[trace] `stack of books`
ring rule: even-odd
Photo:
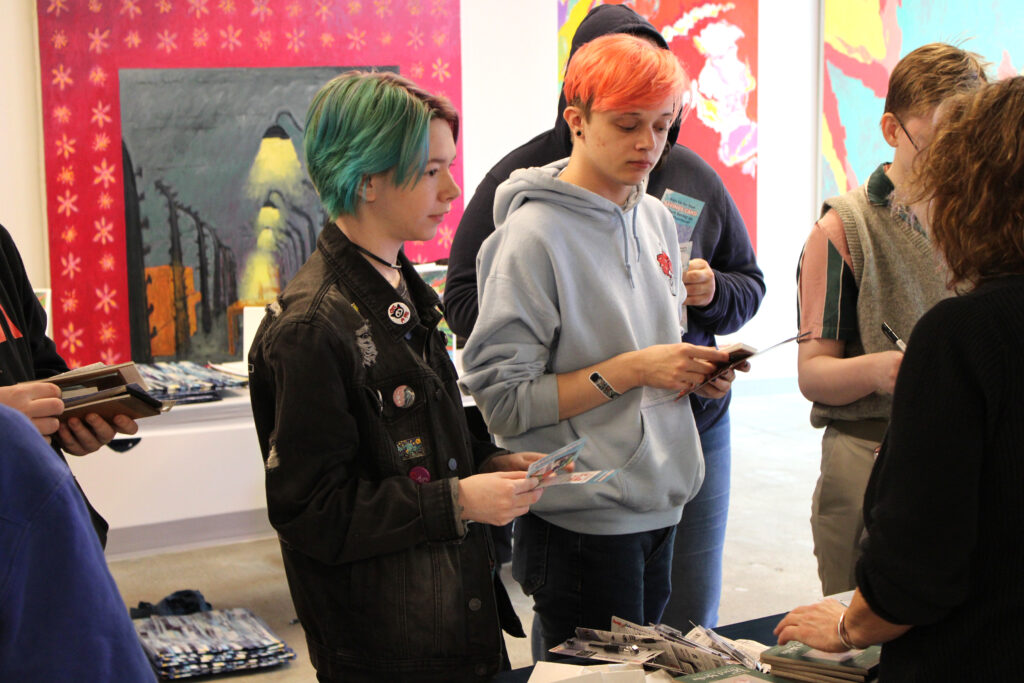
[[[37,381],[52,383],[60,387],[64,409],[59,419],[64,422],[73,417],[83,418],[88,414],[95,413],[108,420],[121,413],[135,419],[154,416],[167,411],[174,405],[174,401],[166,401],[152,392],[140,370],[132,361],[113,365],[97,363],[79,368]]]
[[[777,678],[815,683],[859,683],[873,680],[876,676],[880,659],[881,647],[876,645],[863,650],[853,650],[841,653],[829,653],[814,649],[804,644],[794,641],[771,647],[761,653],[760,661],[771,666],[771,674]]]
[[[158,676],[163,679],[175,679],[274,666],[294,658],[295,652],[275,635],[263,621],[246,608],[204,611],[186,615],[156,616],[132,620],[143,647]]]

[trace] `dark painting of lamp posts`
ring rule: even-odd
[[[326,217],[306,173],[302,150],[302,123],[311,98],[327,80],[348,68],[318,68],[121,70],[120,80],[132,358],[137,361],[187,360],[220,362],[241,359],[243,308],[270,304],[312,252]]]

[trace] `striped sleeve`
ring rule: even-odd
[[[800,332],[809,331],[814,339],[847,340],[858,337],[857,314],[857,289],[852,269],[852,263],[842,223],[835,211],[830,211],[815,224],[801,254],[797,273],[798,291],[798,319]]]

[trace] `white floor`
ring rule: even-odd
[[[780,612],[821,598],[808,522],[811,496],[818,471],[821,432],[810,427],[808,420],[809,405],[797,392],[795,380],[754,380],[736,383],[732,411],[733,467],[729,524],[726,541],[720,623],[725,624]],[[295,622],[275,539],[262,540],[109,562],[127,605],[133,606],[142,600],[154,603],[175,590],[191,588],[200,590],[215,608],[248,606],[265,619],[272,629],[298,652],[297,660],[276,670],[231,676],[232,680],[311,681],[314,676],[306,654],[301,628]],[[528,633],[532,617],[531,602],[507,576],[506,580]],[[529,640],[507,639],[514,667],[530,665]]]

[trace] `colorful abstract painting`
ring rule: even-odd
[[[821,199],[853,189],[864,182],[880,162],[892,160],[892,150],[883,139],[879,127],[890,72],[900,58],[919,46],[933,42],[951,43],[980,54],[991,63],[990,77],[1001,78],[1018,74],[1024,64],[1024,49],[1020,45],[1020,28],[1024,23],[1024,5],[1008,0],[968,3],[945,0],[875,0],[856,2],[845,0],[824,0],[823,75],[821,134]]]
[[[599,4],[627,4],[651,22],[683,64],[692,80],[690,93],[692,109],[681,129],[678,142],[695,151],[719,173],[741,213],[756,249],[757,102],[758,0],[737,0],[733,2],[706,2],[694,0],[558,0],[559,79],[564,72],[572,37],[588,11]]]
[[[325,218],[305,173],[301,141],[306,107],[319,86],[345,69],[395,70],[462,107],[458,0],[38,0],[38,10],[47,214],[48,218],[54,338],[61,353],[72,367],[96,361],[190,359],[203,362],[228,360],[240,356],[242,310],[272,300],[312,250]],[[406,244],[410,259],[422,263],[447,256],[462,209],[461,201],[446,218],[433,242]],[[462,166],[457,160],[454,175],[461,184]]]

